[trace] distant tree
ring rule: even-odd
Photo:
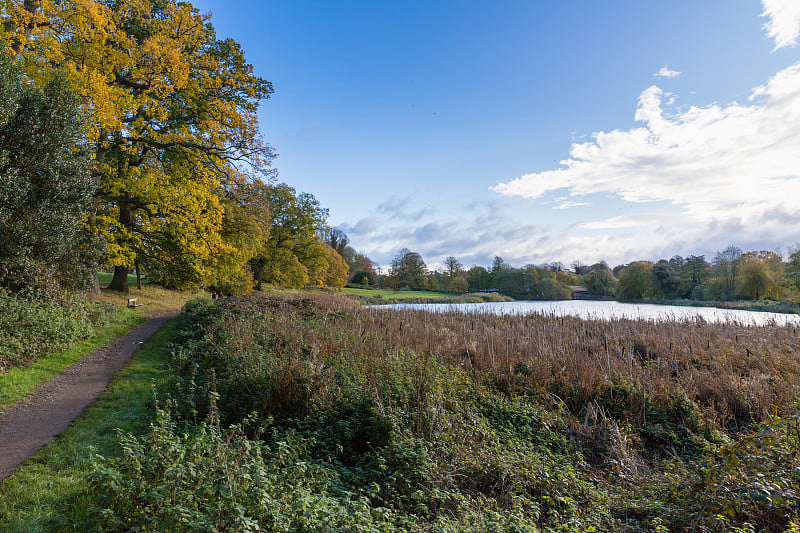
[[[755,300],[759,300],[769,291],[772,280],[767,266],[762,262],[755,259],[742,261],[738,278],[738,292],[748,299]]]
[[[576,275],[581,276],[585,275],[587,273],[591,270],[591,267],[582,263],[583,262],[575,260],[572,264],[573,271]]]
[[[653,295],[658,297],[671,298],[676,298],[680,287],[680,281],[678,273],[672,263],[665,260],[660,260],[655,264],[650,272],[650,282]]]
[[[453,256],[449,256],[444,260],[444,265],[449,277],[451,280],[461,273],[463,269],[463,265]]]
[[[714,267],[714,275],[723,282],[721,284],[724,288],[724,297],[731,298],[735,295],[735,287],[739,266],[739,261],[742,254],[742,250],[734,245],[730,245],[723,250],[717,253],[713,261]]]
[[[377,280],[375,274],[366,270],[362,270],[357,272],[352,276],[351,281],[352,283],[362,285],[377,285]]]
[[[800,290],[800,244],[797,244],[791,249],[786,266],[785,271],[786,276],[789,282],[795,289]]]
[[[326,256],[327,262],[327,266],[325,270],[323,282],[325,287],[340,288],[344,287],[348,279],[348,266],[344,260],[338,252],[328,245],[325,245]]]
[[[459,275],[449,280],[447,288],[449,291],[454,292],[463,293],[469,291],[469,286],[466,277]]]
[[[584,286],[589,294],[604,296],[613,296],[617,282],[609,270],[592,270],[585,275],[583,279]]]
[[[469,290],[473,291],[486,290],[491,288],[491,277],[487,269],[481,266],[474,266],[467,271],[467,279]]]
[[[634,262],[629,265],[622,271],[619,277],[616,293],[617,299],[621,301],[629,301],[643,299],[648,295],[650,286],[650,273],[652,269],[652,265],[644,262]]]
[[[741,255],[739,273],[737,279],[737,293],[749,299],[758,300],[766,296],[780,297],[781,290],[780,281],[783,277],[785,267],[781,257],[776,253],[769,251],[762,251],[758,252],[748,252]]]
[[[18,67],[11,65],[8,58],[2,57],[0,61],[0,285],[15,291],[32,287],[48,289],[64,285],[76,287],[87,284],[89,263],[98,260],[91,250],[98,245],[88,240],[82,224],[91,205],[96,190],[90,175],[91,162],[83,144],[83,121],[79,118],[77,97],[61,78],[55,78],[41,91],[22,82]]]
[[[493,275],[502,271],[510,269],[510,265],[504,261],[502,257],[498,256],[495,256],[491,267],[490,271]]]
[[[391,263],[390,274],[394,288],[426,288],[426,279],[427,267],[420,254],[404,248],[398,254]]]
[[[341,230],[336,228],[332,228],[326,233],[325,242],[338,253],[343,256],[346,248],[348,247],[349,241],[349,237]]]
[[[696,256],[691,255],[684,259],[680,273],[682,292],[683,297],[695,299],[704,299],[704,294],[703,286],[709,275],[711,270],[711,266],[705,259],[704,255]]]
[[[571,290],[559,283],[554,278],[544,277],[536,284],[535,298],[541,300],[558,300],[569,299],[572,293]]]

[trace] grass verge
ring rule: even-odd
[[[202,291],[178,291],[166,289],[157,285],[144,285],[141,290],[136,289],[134,284],[127,295],[120,292],[103,289],[102,294],[99,298],[102,301],[114,304],[122,307],[126,306],[129,298],[138,298],[138,310],[151,311],[166,311],[179,309],[189,300],[203,294]]]
[[[342,290],[346,293],[355,294],[360,296],[377,297],[393,299],[404,299],[423,298],[432,299],[452,297],[458,295],[455,293],[447,293],[431,291],[405,290],[401,291],[397,291],[382,289],[363,289],[346,287]]]
[[[172,320],[154,335],[134,356],[128,366],[115,377],[108,391],[62,434],[39,452],[12,476],[0,483],[0,532],[86,531],[89,524],[83,523],[93,503],[86,476],[90,473],[90,459],[93,453],[104,455],[113,451],[116,441],[116,428],[137,434],[151,422],[153,406],[151,388],[164,380],[167,372],[165,348],[172,337],[176,327],[176,320]]]
[[[135,326],[144,321],[145,317],[140,313],[130,310],[122,309],[117,312],[111,321],[103,325],[91,338],[80,341],[67,348],[39,358],[28,366],[11,368],[4,374],[0,376],[0,410],[30,394],[40,385],[64,370],[78,360],[110,342],[114,338],[125,333]]]

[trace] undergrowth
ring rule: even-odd
[[[159,392],[164,407],[146,436],[120,435],[121,457],[97,458],[94,485],[99,503],[95,515],[101,526],[116,529],[170,530],[375,531],[408,530],[459,531],[787,531],[798,521],[799,447],[796,398],[800,381],[797,328],[685,322],[590,321],[550,316],[506,317],[362,309],[349,299],[320,293],[312,298],[276,298],[254,295],[238,299],[190,302],[172,349],[173,381]]]
[[[116,318],[120,311],[111,304],[90,301],[80,296],[65,293],[55,298],[50,295],[27,295],[13,294],[0,287],[0,376],[10,368],[28,365],[42,355],[63,348],[76,341],[85,339]]]

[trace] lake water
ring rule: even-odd
[[[371,306],[377,308],[414,309],[435,312],[456,311],[466,313],[490,313],[506,315],[524,315],[533,313],[557,316],[575,316],[588,319],[610,319],[623,318],[659,321],[668,320],[690,320],[699,317],[708,322],[736,322],[744,325],[787,324],[800,325],[800,315],[734,310],[709,307],[699,307],[622,303],[613,301],[564,300],[566,301],[525,301],[457,304],[400,304]]]

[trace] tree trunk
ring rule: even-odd
[[[128,266],[114,266],[114,275],[108,289],[128,294],[129,293],[128,276]]]
[[[116,265],[114,268],[114,274],[109,289],[125,293],[129,293],[129,288],[127,275],[129,270],[128,265]],[[129,229],[133,228],[133,221],[134,211],[131,205],[126,202],[120,202],[119,222],[124,228]]]
[[[139,259],[135,260],[135,266],[137,285],[137,290],[142,290],[141,271],[141,267],[139,261],[137,260]]]

